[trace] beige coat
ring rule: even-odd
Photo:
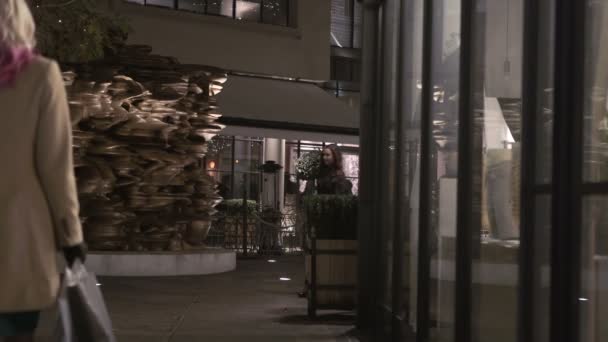
[[[37,56],[17,77],[16,84],[12,87],[0,89],[0,273],[0,312],[15,312],[41,309],[52,305],[58,292],[59,280],[56,253],[61,246],[74,245],[82,242],[82,232],[78,214],[79,208],[73,170],[71,128],[64,84],[58,65],[54,62]]]

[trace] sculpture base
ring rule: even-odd
[[[87,255],[86,265],[89,270],[100,276],[175,276],[204,275],[228,272],[236,269],[236,252],[218,248],[206,248],[201,250],[181,252],[148,252],[144,253],[130,252],[92,252]]]

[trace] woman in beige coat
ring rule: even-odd
[[[79,208],[73,170],[70,120],[65,90],[60,70],[55,62],[34,54],[34,21],[25,0],[1,0],[0,5],[0,268],[2,275],[0,282],[0,340],[12,341],[32,341],[40,310],[52,305],[56,298],[60,281],[55,254],[62,249],[69,264],[77,258],[84,260],[84,251],[81,228],[78,215]]]

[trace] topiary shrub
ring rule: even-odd
[[[227,217],[235,217],[240,218],[243,213],[243,199],[231,199],[229,200],[225,200],[216,207],[219,212],[223,213]],[[257,211],[257,202],[252,200],[247,200],[247,208],[248,216],[250,216]]]

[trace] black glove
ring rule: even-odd
[[[86,258],[87,248],[86,243],[82,243],[77,245],[68,247],[64,247],[63,250],[64,256],[69,266],[71,267],[76,260],[77,259],[79,259],[83,264]]]

